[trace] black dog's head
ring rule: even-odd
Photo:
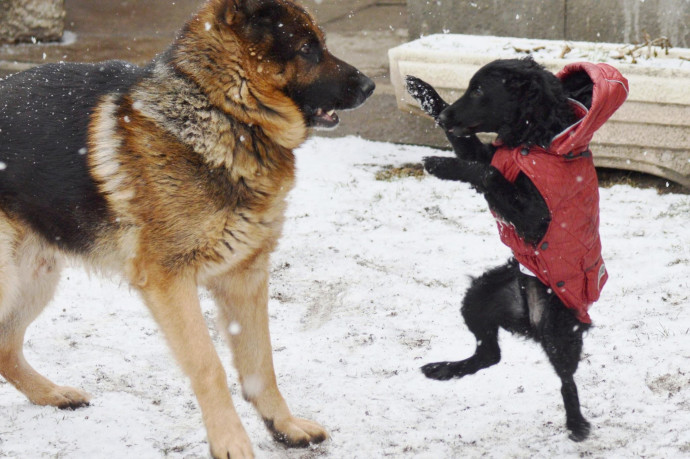
[[[482,67],[470,80],[467,91],[454,103],[443,111],[438,118],[439,124],[447,131],[457,136],[464,136],[479,132],[495,132],[503,143],[509,146],[528,144],[548,145],[553,137],[575,120],[560,81],[550,72],[530,58],[520,59],[496,60]]]

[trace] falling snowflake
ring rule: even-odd
[[[236,336],[240,334],[242,329],[241,325],[237,322],[233,321],[229,324],[228,331],[231,335]]]
[[[264,388],[264,384],[262,378],[257,375],[248,375],[244,380],[242,385],[243,387],[243,391],[248,398],[251,399],[256,397],[260,395]]]

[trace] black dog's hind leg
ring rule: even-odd
[[[510,330],[523,331],[528,327],[526,308],[517,278],[519,274],[516,263],[510,263],[485,273],[473,281],[463,300],[462,314],[466,324],[475,337],[477,343],[474,355],[467,359],[455,362],[440,362],[428,364],[422,367],[422,371],[428,378],[442,380],[462,377],[498,363],[501,357],[500,348],[498,344],[498,328],[503,327]]]
[[[574,378],[580,359],[583,343],[583,333],[589,328],[589,324],[580,323],[568,309],[554,295],[544,318],[541,334],[541,343],[562,384],[561,390],[566,416],[566,426],[571,431],[570,439],[574,441],[581,441],[586,439],[590,432],[590,423],[582,416],[577,388]]]

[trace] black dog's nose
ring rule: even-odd
[[[452,123],[453,123],[451,114],[449,114],[448,110],[443,110],[438,117],[436,121],[437,121],[438,125],[445,130],[448,130],[451,126],[452,128]]]
[[[456,137],[462,137],[471,134],[471,132],[467,127],[467,126],[454,112],[449,106],[448,108],[443,110],[436,120],[437,124],[445,131]]]

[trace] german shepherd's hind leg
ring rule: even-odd
[[[242,386],[244,397],[253,404],[276,440],[295,447],[305,447],[310,444],[319,443],[328,438],[326,430],[315,422],[293,416],[277,386],[273,363],[269,329],[268,304],[268,254],[260,254],[251,265],[215,278],[208,285],[216,301],[220,314],[220,325],[231,347],[235,366],[238,372]]]
[[[172,351],[184,373],[189,377],[191,385],[200,406],[209,441],[211,453],[214,458],[231,459],[253,458],[252,446],[237,414],[230,395],[226,374],[212,341],[200,307],[197,284],[193,276],[173,275],[154,265],[137,271],[134,278],[150,311],[163,332]]]
[[[62,264],[60,256],[31,234],[21,236],[7,223],[0,211],[0,374],[20,391],[33,403],[39,405],[49,405],[64,409],[72,409],[89,404],[89,395],[78,389],[65,386],[58,386],[37,372],[26,360],[23,353],[23,344],[26,330],[29,325],[41,312],[53,296],[59,280]]]
[[[489,271],[473,281],[466,293],[461,311],[466,324],[477,340],[475,354],[463,361],[430,363],[422,367],[422,371],[429,379],[446,380],[463,377],[498,363],[502,357],[498,343],[498,328],[502,327],[516,331],[522,331],[527,325],[526,308],[517,278],[517,269],[514,264],[508,264]]]
[[[566,413],[566,425],[570,432],[570,439],[577,442],[585,440],[589,435],[592,425],[582,416],[577,388],[574,378],[579,362],[583,345],[583,334],[591,325],[579,322],[571,312],[560,301],[557,297],[552,297],[551,303],[547,309],[542,328],[541,344],[561,381],[561,392]]]

